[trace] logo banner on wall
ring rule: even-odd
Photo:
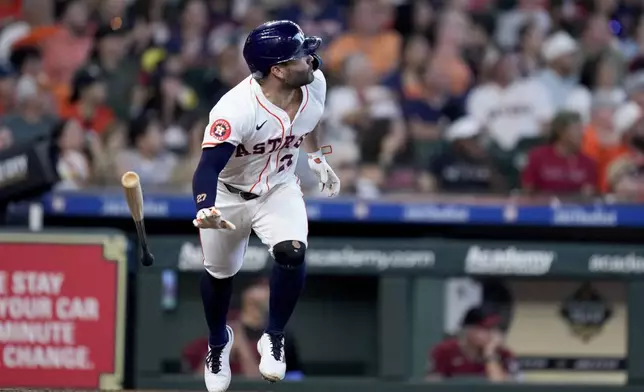
[[[120,235],[100,234],[92,235],[52,233],[14,233],[0,232],[0,252],[2,259],[0,266],[0,388],[71,388],[118,389],[122,388],[126,271],[126,238]]]
[[[456,278],[447,280],[445,298],[444,331],[450,334],[458,333],[463,316],[471,307],[481,306],[502,316],[505,341],[505,345],[518,359],[522,375],[526,381],[541,382],[587,383],[592,382],[622,384],[626,381],[627,329],[626,283],[617,281],[596,281],[586,282],[566,280],[547,280],[531,281],[512,279],[475,279]]]

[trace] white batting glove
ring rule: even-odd
[[[319,182],[319,188],[320,192],[325,192],[330,197],[334,197],[339,193],[341,188],[340,181],[338,177],[327,162],[321,149],[308,155],[308,162],[310,169],[317,175]]]
[[[213,207],[205,208],[198,211],[196,217],[193,221],[193,225],[198,228],[203,229],[215,229],[234,230],[236,229],[235,225],[230,222],[226,220],[222,219],[220,211]]]

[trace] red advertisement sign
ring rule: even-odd
[[[81,388],[119,388],[122,376],[123,318],[125,262],[125,250],[108,249],[118,244],[95,236],[29,234],[11,235],[0,233],[0,387]]]

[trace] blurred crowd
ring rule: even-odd
[[[289,19],[299,23],[307,34],[323,36],[321,54],[329,86],[323,129],[324,143],[334,145],[329,161],[343,181],[343,193],[370,199],[393,193],[526,193],[530,194],[641,197],[644,182],[644,102],[644,5],[638,0],[56,0],[4,0],[0,4],[0,150],[50,136],[55,142],[60,190],[113,185],[124,171],[136,169],[145,185],[189,193],[209,110],[223,94],[250,74],[239,50],[249,30],[270,19]],[[297,168],[306,194],[315,194],[316,182],[309,174],[303,153]]]

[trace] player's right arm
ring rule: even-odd
[[[242,142],[244,131],[247,125],[243,116],[224,116],[220,114],[221,111],[216,106],[210,114],[210,121],[204,132],[204,139],[202,145],[202,155],[193,176],[193,195],[195,199],[197,214],[192,223],[198,228],[231,229],[235,228],[233,224],[222,219],[220,213],[215,207],[218,179],[220,174],[232,156],[238,144]]]

